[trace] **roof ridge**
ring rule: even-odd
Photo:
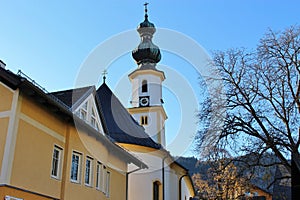
[[[51,92],[48,93],[51,94],[52,94],[64,92],[69,92],[78,90],[90,88],[95,86],[93,85],[89,85],[91,86],[85,86],[76,88],[72,88],[64,90],[60,90]]]

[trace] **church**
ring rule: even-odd
[[[156,30],[154,24],[148,20],[147,5],[145,5],[145,18],[139,25],[137,29],[141,39],[137,48],[132,51],[132,56],[138,67],[128,75],[132,88],[131,107],[126,109],[105,82],[105,75],[102,83],[99,87],[89,86],[60,91],[48,92],[42,88],[22,72],[14,73],[8,70],[2,60],[0,70],[0,195],[0,199],[11,200],[42,200],[57,199],[74,200],[78,199],[145,200],[188,200],[195,196],[193,184],[187,169],[175,161],[171,154],[166,149],[166,137],[164,124],[167,119],[167,114],[163,106],[163,95],[162,90],[163,82],[166,78],[164,72],[158,69],[156,65],[161,59],[161,53],[159,47],[152,43],[152,38]]]

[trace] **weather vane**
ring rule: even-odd
[[[103,83],[105,83],[107,72],[107,70],[105,68],[102,73],[103,77]]]

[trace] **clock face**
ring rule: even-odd
[[[148,106],[149,104],[149,97],[140,97],[140,102],[139,100],[140,106]]]

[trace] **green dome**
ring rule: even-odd
[[[149,40],[149,41],[141,43],[137,48],[132,51],[132,55],[137,64],[140,64],[144,62],[157,63],[161,60],[161,54],[159,48],[155,45]]]

